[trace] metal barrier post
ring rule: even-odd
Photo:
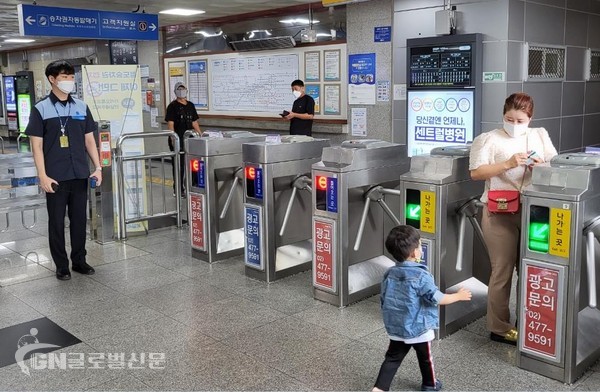
[[[180,157],[180,142],[179,138],[175,132],[166,132],[139,133],[135,133],[123,135],[117,140],[115,159],[117,175],[118,223],[118,238],[123,240],[127,239],[127,230],[126,225],[132,223],[170,216],[175,216],[179,229],[182,225],[181,208]],[[127,219],[126,215],[124,167],[124,162],[146,160],[160,158],[162,163],[168,157],[173,159],[175,174],[174,182],[176,195],[176,211],[166,211],[166,198],[163,191],[163,213],[155,213],[145,215],[139,212],[137,217]],[[136,139],[161,138],[173,138],[174,142],[174,151],[128,156],[123,155],[122,144],[129,139]],[[163,168],[163,185],[165,181],[165,174]]]

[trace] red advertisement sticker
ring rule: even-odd
[[[314,285],[334,290],[334,269],[333,246],[333,224],[317,220],[314,220],[313,225],[313,238],[314,244],[313,271]]]
[[[191,231],[190,229],[192,247],[196,249],[204,251],[205,249],[205,230],[204,207],[204,195],[202,194],[190,193],[190,203],[191,225]]]

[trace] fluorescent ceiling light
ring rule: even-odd
[[[179,47],[175,47],[170,49],[166,51],[166,53],[170,53],[174,51],[178,50],[182,48],[181,46],[177,46]]]
[[[254,38],[255,34],[256,33],[260,33],[264,32],[266,35],[270,36],[273,34],[267,30],[253,30],[248,33],[250,33],[249,38]]]
[[[302,18],[296,18],[292,19],[287,19],[278,21],[281,23],[288,24],[309,24],[312,22],[308,19]],[[317,20],[313,20],[312,23],[315,24],[320,22]]]
[[[206,12],[202,10],[193,10],[189,9],[173,8],[175,9],[171,9],[160,11],[158,12],[161,14],[165,14],[183,16],[190,16],[194,15],[203,14]]]
[[[316,36],[319,37],[332,37],[332,35],[331,34],[323,33],[317,33]]]
[[[217,32],[219,33],[212,34],[205,31],[196,31],[195,34],[199,34],[205,37],[215,37],[220,36],[224,33],[221,31]]]
[[[15,38],[10,38],[3,41],[6,43],[28,43],[35,42],[35,40],[33,39]]]

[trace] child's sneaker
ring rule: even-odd
[[[440,391],[442,388],[442,382],[438,379],[436,379],[435,386],[433,386],[422,384],[421,387],[421,391]]]

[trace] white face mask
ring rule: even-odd
[[[302,92],[300,91],[295,90],[292,92],[294,96],[296,99],[300,97],[302,94]]]
[[[526,135],[527,133],[529,123],[517,124],[507,123],[509,122],[504,121],[503,127],[506,132],[510,137],[515,138]]]
[[[68,94],[72,92],[74,90],[75,82],[74,80],[61,80],[56,83],[57,86],[63,93]]]
[[[186,98],[188,93],[187,89],[179,89],[175,91],[175,94],[177,98]]]

